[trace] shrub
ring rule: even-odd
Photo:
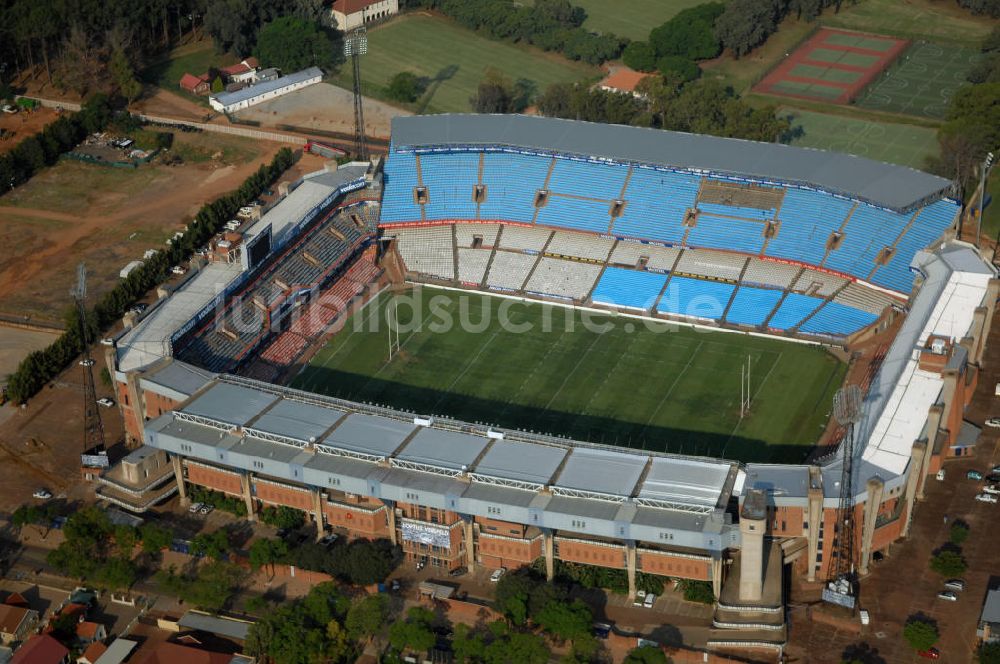
[[[387,93],[390,98],[398,102],[409,103],[415,102],[421,95],[425,88],[423,81],[411,72],[405,71],[396,74],[391,80],[387,89]]]
[[[913,617],[908,620],[904,628],[903,633],[904,638],[913,649],[919,651],[925,651],[932,647],[937,641],[939,637],[937,626],[924,617]]]
[[[660,73],[667,77],[674,76],[678,77],[682,82],[687,82],[698,78],[701,74],[701,70],[695,62],[683,56],[665,56],[657,61],[657,68]]]
[[[965,542],[969,535],[969,528],[965,523],[959,522],[954,522],[950,529],[949,538],[950,542],[955,545],[960,545]]]
[[[656,68],[657,62],[656,52],[648,42],[631,42],[623,51],[622,58],[625,65],[637,71],[648,72],[652,71]]]
[[[932,570],[946,577],[951,577],[963,574],[967,568],[966,562],[959,551],[951,549],[942,549],[934,555],[930,562],[930,566]]]
[[[681,583],[684,599],[688,601],[709,604],[713,604],[716,599],[710,582],[705,581],[683,580]]]

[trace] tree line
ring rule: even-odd
[[[226,221],[234,217],[239,208],[250,203],[275,182],[298,158],[290,148],[281,148],[269,164],[263,165],[245,180],[237,190],[204,205],[181,236],[172,240],[168,248],[157,253],[131,272],[99,300],[88,313],[86,323],[86,338],[92,340],[118,319],[140,298],[167,278],[171,267],[190,258],[196,248],[201,246],[222,229]],[[74,311],[67,312],[65,332],[47,348],[32,352],[24,358],[9,379],[8,394],[15,402],[22,403],[34,395],[77,357],[83,348],[83,329]]]
[[[465,27],[484,33],[494,39],[532,44],[547,51],[558,51],[569,59],[598,64],[618,57],[628,40],[610,33],[595,33],[581,27],[587,16],[583,8],[572,5],[570,0],[537,0],[533,3],[520,3],[513,0],[409,0],[407,6],[438,10]]]
[[[22,184],[39,172],[57,161],[61,155],[72,150],[91,133],[102,131],[114,117],[107,95],[95,95],[86,101],[79,112],[63,114],[40,131],[23,139],[11,151],[0,155],[0,195]]]

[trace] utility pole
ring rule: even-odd
[[[986,156],[980,168],[979,206],[978,210],[976,239],[975,243],[978,249],[980,244],[982,221],[984,214],[984,207],[985,191],[989,175],[994,159],[994,152],[989,152]]]

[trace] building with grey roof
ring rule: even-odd
[[[321,82],[323,75],[322,71],[316,67],[309,68],[284,76],[268,79],[256,84],[235,91],[209,95],[209,102],[213,109],[226,113],[233,113],[312,85]]]

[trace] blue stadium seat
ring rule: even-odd
[[[686,242],[689,246],[705,248],[724,248],[752,254],[759,254],[764,242],[764,224],[734,219],[725,219],[701,214],[698,218],[696,226],[691,229]]]
[[[783,330],[791,328],[798,324],[825,301],[821,298],[794,293],[789,293],[768,323],[768,327]]]
[[[428,154],[421,155],[421,170],[423,185],[427,187],[429,199],[425,206],[427,219],[474,219],[476,215],[476,204],[474,200],[474,187],[478,182],[479,152],[458,153]]]
[[[487,152],[484,159],[483,182],[487,187],[486,200],[480,207],[480,219],[506,220],[530,223],[535,215],[534,200],[536,192],[543,187],[551,160],[550,158],[512,153]]]
[[[774,218],[774,209],[764,209],[744,207],[702,202],[698,202],[698,207],[700,211],[710,214],[742,217],[762,222],[770,220]]]
[[[878,317],[874,314],[832,301],[825,304],[820,310],[801,326],[800,331],[805,333],[822,334],[836,336],[845,336],[853,333],[873,323]]]
[[[866,279],[876,266],[876,259],[884,248],[893,244],[898,236],[905,228],[913,213],[903,215],[864,204],[859,204],[844,230],[844,239],[836,250],[831,251],[824,266],[836,270]]]
[[[720,318],[729,300],[735,286],[731,284],[694,279],[674,275],[670,281],[666,290],[657,305],[657,311],[661,312],[712,319]]]
[[[916,221],[899,241],[894,257],[885,265],[879,268],[872,277],[872,282],[900,292],[907,293],[912,289],[913,275],[909,270],[909,266],[915,254],[937,240],[946,229],[952,225],[959,210],[958,204],[946,200],[940,200],[929,205],[922,210]]]
[[[536,224],[561,227],[597,233],[607,233],[609,224],[611,220],[608,202],[551,196],[546,205],[539,210],[536,219]]]
[[[628,166],[613,164],[606,164],[565,159],[557,159],[547,188],[554,194],[572,195],[609,201],[618,199],[628,171]]]
[[[826,243],[832,232],[838,230],[853,206],[853,202],[819,192],[794,188],[787,188],[778,217],[781,223],[779,231],[769,242],[764,254],[819,265],[825,253]]]
[[[762,324],[781,298],[782,291],[741,286],[734,297],[726,316],[726,321],[735,324],[758,326]]]
[[[384,187],[380,218],[384,222],[420,221],[421,217],[420,207],[414,201],[412,189],[418,185],[415,155],[396,152],[391,152],[384,168]]]
[[[623,213],[614,224],[613,233],[622,236],[671,242],[680,242],[684,234],[683,220],[686,211],[694,205],[697,196],[700,178],[695,175],[641,168],[635,168],[625,193],[626,204]]]
[[[592,300],[596,302],[643,309],[650,309],[653,305],[667,278],[666,275],[620,268],[608,267],[604,272],[593,293]]]

